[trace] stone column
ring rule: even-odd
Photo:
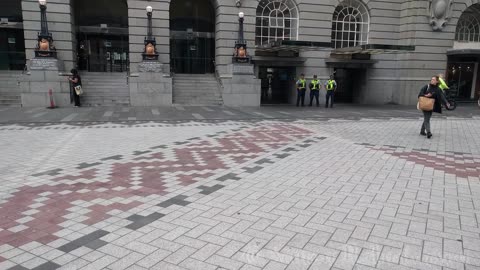
[[[253,64],[248,63],[234,63],[232,66],[232,78],[222,78],[223,90],[222,96],[223,96],[224,105],[229,106],[260,106],[261,98],[261,81],[255,77]]]
[[[53,43],[56,49],[56,57],[35,57],[35,52],[38,42],[38,34],[41,30],[41,21],[40,10],[38,0],[23,0],[22,4],[24,23],[25,44],[26,50],[27,63],[29,70],[21,83],[22,95],[22,105],[25,107],[46,107],[50,105],[49,94],[49,90],[52,90],[54,99],[57,106],[68,106],[70,103],[70,86],[65,75],[65,70],[69,70],[74,66],[73,49],[73,30],[71,14],[70,0],[47,1],[47,10],[48,28],[53,38]]]
[[[161,44],[168,43],[169,36],[162,34],[158,37],[160,25],[165,27],[165,22],[157,18],[164,18],[166,10],[168,6],[164,3],[152,1],[129,1],[130,49],[131,68],[132,72],[130,76],[130,102],[132,106],[159,106],[172,104],[172,80],[170,76],[168,65],[164,65],[166,56],[162,48],[166,46]],[[153,11],[147,17],[146,6],[152,7]],[[136,17],[134,21],[132,15]],[[168,21],[166,26],[168,28]]]

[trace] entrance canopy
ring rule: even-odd
[[[297,52],[302,51],[321,51],[323,50],[328,51],[332,50],[330,42],[297,41],[289,40],[278,40],[262,46],[256,48],[257,51],[273,52],[284,51],[293,51]],[[334,54],[375,54],[398,53],[407,53],[415,50],[415,46],[376,44],[368,44],[355,47],[348,47],[335,49],[331,52]]]

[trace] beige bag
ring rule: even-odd
[[[435,100],[434,98],[423,97],[419,97],[418,102],[418,109],[424,111],[433,111]]]
[[[77,85],[79,86],[74,87],[74,89],[77,95],[79,95],[79,96],[83,94],[82,86],[81,85]]]

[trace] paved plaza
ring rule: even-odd
[[[339,107],[333,110],[285,107],[246,109],[221,107],[125,108],[68,108],[58,110],[13,108],[0,108],[0,269],[24,270],[85,269],[135,270],[146,269],[272,269],[480,269],[480,110],[472,105],[432,118],[433,139],[420,136],[420,114],[410,107]]]

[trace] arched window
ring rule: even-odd
[[[465,42],[480,42],[480,4],[475,4],[477,5],[472,6],[465,11],[461,16],[458,22],[456,30],[455,39],[456,41]],[[478,5],[478,7],[474,6]]]
[[[257,8],[256,17],[256,45],[261,45],[268,44],[273,41],[280,40],[296,40],[298,37],[298,26],[299,28],[298,10],[296,4],[290,0],[261,0]]]
[[[332,26],[332,47],[336,48],[353,47],[366,44],[368,43],[369,23],[369,14],[367,8],[360,1],[354,0],[343,0],[336,8],[333,15]]]

